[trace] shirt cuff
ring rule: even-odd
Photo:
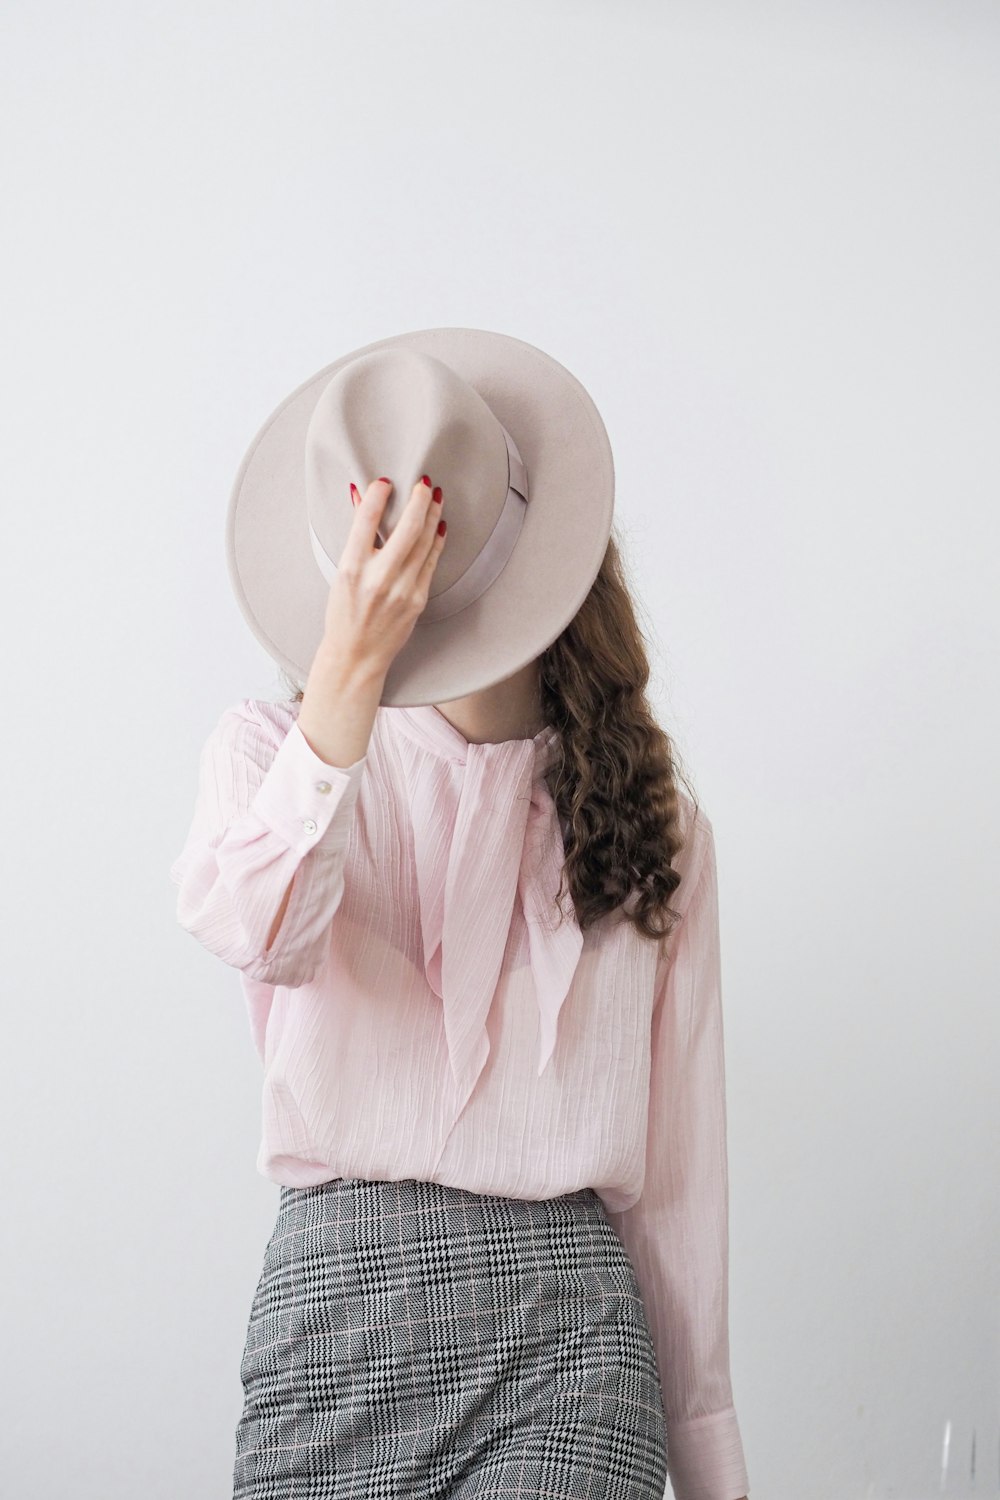
[[[737,1500],[750,1494],[741,1436],[735,1409],[730,1407],[719,1412],[667,1425],[667,1449],[668,1471],[675,1500]]]
[[[345,841],[345,816],[350,813],[359,789],[368,754],[344,769],[324,761],[312,748],[295,720],[278,749],[250,806],[256,816],[301,856],[316,848],[330,852],[340,851]],[[339,809],[342,815],[334,819]]]

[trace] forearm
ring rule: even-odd
[[[299,728],[315,753],[332,766],[346,768],[366,755],[384,685],[385,671],[341,655],[322,643],[312,663],[297,721]]]

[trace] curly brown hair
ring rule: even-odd
[[[617,911],[649,939],[660,940],[673,930],[679,914],[668,904],[681,879],[672,862],[684,844],[678,783],[683,783],[696,809],[699,801],[672,739],[656,721],[647,698],[649,661],[620,547],[612,533],[600,570],[580,609],[558,637],[539,657],[542,712],[558,732],[557,750],[545,776],[563,828],[564,866],[557,900],[568,887],[581,930]],[[295,702],[303,699],[303,689],[283,671],[282,676]]]

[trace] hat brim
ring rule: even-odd
[[[226,524],[227,565],[237,601],[255,637],[278,664],[304,685],[323,634],[330,587],[317,566],[308,535],[304,456],[308,422],[325,386],[338,368],[367,352],[401,344],[442,359],[475,388],[512,435],[527,468],[529,499],[514,552],[490,588],[467,608],[437,623],[419,620],[386,674],[381,704],[415,706],[448,701],[493,686],[533,660],[555,640],[580,608],[600,569],[610,536],[614,503],[614,471],[610,441],[600,414],[586,389],[563,365],[536,347],[506,334],[467,328],[441,328],[401,333],[356,349],[316,373],[292,392],[264,422],[244,457],[231,491]]]

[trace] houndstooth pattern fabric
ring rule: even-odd
[[[667,1470],[666,1438],[659,1373],[634,1269],[595,1192],[588,1188],[544,1201],[491,1196],[426,1181],[339,1178],[307,1188],[281,1187],[280,1205],[253,1300],[241,1369],[245,1403],[236,1434],[233,1500],[500,1500],[504,1497],[597,1500],[663,1500]]]

